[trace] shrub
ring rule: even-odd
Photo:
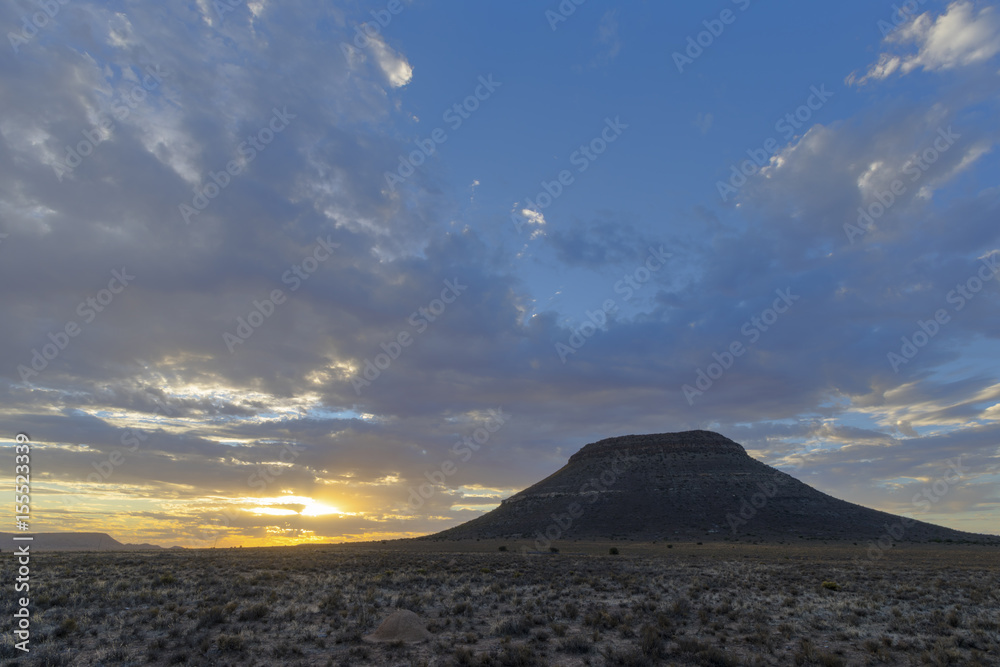
[[[691,654],[696,659],[699,664],[706,665],[710,665],[714,667],[737,667],[740,663],[725,652],[705,642],[702,642],[696,639],[678,638],[677,640],[679,652]]]
[[[809,639],[803,638],[800,643],[800,648],[793,656],[796,665],[808,664],[817,664],[823,667],[842,667],[844,664],[843,660],[836,655],[819,650]]]
[[[834,591],[840,591],[842,587],[835,582],[831,581],[823,581],[821,585],[822,588]]]
[[[77,630],[78,626],[77,621],[72,616],[64,619],[60,625],[52,632],[55,637],[62,637]]]
[[[586,654],[591,652],[592,648],[591,642],[584,635],[573,635],[562,640],[558,643],[557,650],[563,652],[573,654]]]
[[[533,648],[525,644],[518,644],[505,647],[507,648],[498,656],[499,664],[505,667],[534,667],[537,665],[543,665]]]
[[[663,644],[660,630],[653,625],[647,624],[640,629],[640,649],[643,655],[650,658],[661,658],[665,656]]]
[[[493,633],[498,636],[523,636],[528,634],[531,628],[529,621],[522,616],[510,616],[502,619],[495,624],[493,628]]]
[[[691,608],[690,602],[685,598],[677,598],[672,605],[670,609],[670,615],[676,618],[685,618],[690,614]]]
[[[216,605],[202,611],[198,617],[198,627],[210,627],[217,624],[223,623],[225,619],[225,612],[222,606]]]
[[[649,663],[648,659],[637,648],[624,648],[618,649],[610,647],[602,652],[605,659],[605,664],[621,667],[646,667]]]
[[[220,634],[217,640],[217,646],[220,652],[238,652],[243,650],[244,646],[244,640],[242,636],[238,635],[234,635]]]
[[[453,656],[456,664],[463,666],[470,666],[475,664],[475,652],[466,647],[459,647],[455,649]]]
[[[256,603],[242,610],[239,615],[239,620],[244,622],[249,621],[256,621],[262,619],[268,615],[269,609],[269,605],[262,603]]]

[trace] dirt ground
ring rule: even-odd
[[[16,651],[9,629],[0,643],[0,662],[6,665],[568,665],[999,665],[1000,657],[1000,547],[930,544],[871,550],[864,544],[807,542],[779,545],[716,543],[556,543],[559,553],[524,554],[516,541],[404,542],[255,549],[218,549],[135,552],[51,552],[32,555],[31,654]],[[410,609],[423,619],[433,639],[419,644],[369,643],[362,639],[395,609]],[[4,594],[0,614],[9,619],[15,610],[14,596]],[[14,561],[1,558],[3,581],[14,581]]]

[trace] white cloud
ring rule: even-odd
[[[527,220],[529,224],[542,225],[546,224],[544,216],[542,213],[529,209],[522,209],[521,213]]]
[[[598,36],[597,41],[605,46],[604,50],[599,55],[597,59],[597,64],[606,64],[615,59],[621,48],[621,42],[619,37],[618,10],[610,10],[603,15],[598,27]]]
[[[709,131],[714,121],[714,117],[712,113],[708,112],[699,112],[694,122],[694,126],[698,128],[703,135]]]
[[[412,80],[412,68],[405,57],[386,45],[380,36],[370,37],[370,47],[380,68],[393,87],[401,87],[406,85]]]
[[[519,212],[526,224],[537,226],[528,237],[532,240],[545,235],[543,228],[546,224],[546,220],[541,212],[525,208]]]
[[[902,74],[907,74],[918,68],[933,71],[952,69],[988,60],[1000,52],[1000,20],[995,7],[982,7],[977,13],[972,3],[967,0],[958,0],[950,5],[945,13],[933,20],[928,12],[921,15],[888,36],[885,41],[900,45],[915,44],[918,49],[916,54],[907,55],[881,54],[877,63],[871,66],[867,74],[856,82],[862,85],[871,79],[885,79],[898,71]],[[848,83],[854,83],[854,74],[848,78]]]

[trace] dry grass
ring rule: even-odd
[[[974,546],[896,547],[878,561],[865,560],[863,547],[848,545],[635,545],[616,543],[621,555],[611,556],[608,544],[561,543],[560,554],[522,556],[513,542],[505,553],[496,542],[420,545],[402,544],[129,553],[44,553],[33,556],[32,651],[27,661],[13,649],[9,632],[0,643],[0,663],[15,665],[476,665],[939,665],[1000,665],[1000,549]],[[434,638],[424,644],[367,644],[360,639],[397,607],[421,614]],[[4,595],[0,613],[10,618],[15,600]],[[3,578],[12,580],[11,559],[3,559]]]

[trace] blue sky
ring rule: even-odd
[[[904,17],[889,3],[851,2],[791,9],[751,0],[697,4],[377,2],[371,3],[54,3],[47,15],[31,2],[0,3],[7,44],[0,58],[0,275],[0,397],[4,460],[12,464],[15,433],[32,436],[36,530],[101,530],[128,541],[186,545],[263,544],[417,535],[457,525],[555,470],[583,444],[612,435],[710,428],[743,443],[752,455],[838,497],[962,529],[996,533],[1000,428],[996,121],[1000,70],[1000,9],[990,2],[915,2]],[[916,499],[959,462],[963,474],[929,505]]]

